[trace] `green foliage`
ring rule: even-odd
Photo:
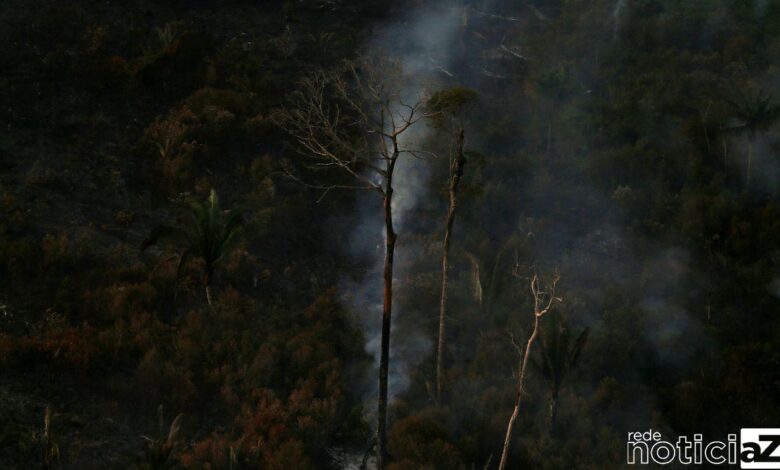
[[[160,239],[171,237],[178,238],[184,246],[179,258],[179,262],[177,272],[181,273],[182,268],[190,256],[195,257],[203,261],[204,265],[204,284],[209,305],[211,305],[210,288],[216,265],[227,252],[229,244],[243,223],[243,219],[240,213],[221,210],[216,191],[212,189],[206,202],[201,202],[196,200],[190,201],[189,209],[187,214],[189,222],[183,226],[160,226],[154,229],[149,236],[141,244],[142,251],[157,243]]]
[[[734,117],[739,123],[728,127],[728,130],[736,134],[747,133],[752,140],[758,132],[764,132],[770,129],[780,118],[780,105],[773,103],[771,94],[764,94],[759,91],[753,95],[749,95],[738,101],[728,101],[732,108]]]
[[[531,358],[531,364],[547,383],[550,394],[550,432],[555,433],[558,408],[558,400],[560,392],[565,380],[572,370],[577,366],[588,338],[589,330],[587,327],[572,341],[570,329],[562,322],[558,313],[553,311],[548,318],[539,342],[541,362]]]
[[[435,126],[440,127],[450,119],[467,117],[469,108],[473,106],[478,97],[478,93],[474,90],[466,87],[457,86],[434,92],[428,100],[426,104],[427,111],[432,114],[431,119]]]
[[[204,260],[206,276],[210,278],[213,274],[215,264],[223,257],[230,242],[243,222],[241,214],[228,212],[226,216],[221,209],[216,191],[211,190],[207,204],[196,201],[191,202],[191,210],[192,224],[189,231],[185,235],[189,245],[190,252]]]
[[[553,394],[556,395],[570,371],[578,364],[582,351],[586,344],[589,332],[587,327],[572,341],[570,329],[561,321],[557,312],[552,312],[540,340],[541,362],[532,359],[532,364],[548,383]]]

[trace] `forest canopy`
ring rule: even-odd
[[[0,468],[389,469],[617,468],[626,465],[626,435],[651,429],[670,441],[695,434],[722,441],[739,429],[780,427],[780,5],[763,0],[627,0],[301,1],[200,0],[195,2],[6,0],[0,9]]]

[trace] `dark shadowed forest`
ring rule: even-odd
[[[0,10],[0,469],[606,469],[627,467],[627,433],[652,429],[669,441],[700,433],[704,440],[722,440],[744,428],[780,428],[780,3],[773,0],[171,0],[4,0]]]

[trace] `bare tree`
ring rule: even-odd
[[[316,71],[301,81],[299,90],[291,95],[289,103],[277,113],[277,123],[292,136],[297,151],[309,159],[308,168],[313,171],[336,170],[348,176],[350,183],[307,184],[327,192],[333,189],[355,189],[370,190],[382,197],[385,231],[384,279],[377,424],[377,463],[380,470],[386,465],[386,441],[389,353],[392,309],[393,263],[397,236],[393,224],[394,173],[398,160],[403,156],[420,157],[425,153],[410,147],[410,129],[427,115],[418,96],[407,102],[404,95],[404,75],[398,63],[384,58],[370,58],[347,63],[343,66],[329,71]]]
[[[549,311],[554,302],[562,301],[561,297],[555,297],[556,289],[560,276],[556,273],[550,282],[547,291],[543,290],[539,276],[535,272],[530,281],[530,288],[533,296],[534,306],[534,318],[532,330],[523,350],[513,339],[513,343],[521,356],[521,361],[518,370],[516,389],[516,398],[514,408],[509,420],[506,432],[499,466],[499,470],[505,470],[507,463],[509,450],[514,424],[519,415],[519,411],[523,395],[525,376],[531,352],[533,345],[539,334],[541,318]]]

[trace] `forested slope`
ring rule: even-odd
[[[561,274],[556,293],[563,299],[542,322],[508,456],[511,468],[616,468],[625,464],[625,433],[652,428],[671,437],[699,433],[716,440],[743,427],[772,427],[780,424],[780,322],[780,160],[778,156],[780,9],[776,3],[756,0],[572,0],[429,2],[268,1],[128,2],[21,0],[0,4],[0,441],[2,468],[290,468],[357,468],[374,435],[383,245],[381,199],[370,192],[338,189],[353,182],[343,171],[310,171],[310,161],[278,119],[305,78],[365,55],[397,61],[422,99],[463,94],[473,98],[455,120],[442,124],[434,113],[415,125],[415,143],[426,151],[403,162],[395,186],[398,244],[396,253],[388,444],[390,468],[497,468],[516,391],[516,373],[534,316],[530,276]],[[465,162],[451,240],[444,369],[440,394],[435,390],[442,254],[453,142],[452,122],[463,128]],[[212,189],[223,212],[208,213]]]

